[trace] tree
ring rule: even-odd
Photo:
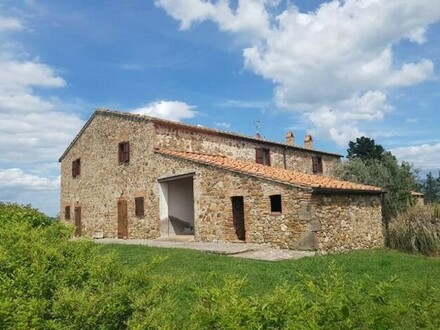
[[[399,213],[406,210],[411,204],[411,191],[417,190],[417,171],[408,163],[404,162],[400,164],[396,158],[392,153],[387,151],[381,146],[375,144],[374,140],[364,137],[360,137],[354,142],[349,142],[348,157],[348,161],[335,168],[334,174],[341,179],[371,185],[378,186],[384,189],[385,193],[383,199],[383,216],[386,226],[389,221]]]
[[[374,159],[379,160],[381,159],[385,151],[385,150],[381,145],[377,145],[374,140],[367,137],[362,136],[362,137],[356,139],[356,142],[350,141],[349,143],[349,147],[347,150],[348,155],[347,156],[348,159],[356,158],[360,158],[364,161],[369,161]]]
[[[434,178],[434,177],[430,171],[426,176],[426,179],[422,186],[422,191],[425,195],[425,201],[429,203],[433,203],[438,202],[440,201],[440,171],[438,178]]]

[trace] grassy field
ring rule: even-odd
[[[299,273],[304,273],[313,276],[318,276],[328,272],[329,263],[335,263],[342,272],[347,280],[354,281],[369,276],[373,281],[387,280],[394,276],[398,277],[394,292],[402,302],[409,300],[414,293],[425,287],[434,287],[440,291],[440,259],[406,254],[392,250],[384,249],[365,251],[357,251],[344,254],[306,258],[295,260],[271,262],[242,259],[196,251],[177,249],[165,249],[140,246],[118,245],[108,245],[103,247],[103,251],[116,253],[121,262],[129,267],[150,262],[154,259],[159,258],[163,260],[150,271],[156,276],[173,276],[180,282],[176,298],[183,301],[192,300],[192,293],[195,287],[218,285],[226,277],[246,278],[246,283],[243,294],[248,295],[258,295],[270,292],[277,286],[287,283],[294,284],[300,277]]]

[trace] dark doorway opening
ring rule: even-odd
[[[125,200],[119,200],[118,203],[118,233],[117,237],[120,238],[128,238],[128,218],[127,205],[127,201]]]
[[[245,241],[245,230],[244,209],[244,200],[243,196],[236,196],[231,198],[232,204],[233,223],[234,227],[237,237],[237,239],[244,241]]]

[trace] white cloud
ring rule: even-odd
[[[314,12],[303,13],[291,3],[277,11],[270,8],[286,2],[239,0],[235,10],[231,1],[173,0],[155,0],[156,5],[166,10],[169,15],[181,22],[181,28],[186,29],[197,23],[207,20],[215,22],[221,30],[235,33],[240,39],[251,31],[253,38],[248,38],[248,45],[243,49],[244,67],[275,83],[275,101],[278,107],[289,111],[303,113],[315,127],[315,135],[331,137],[340,144],[364,130],[363,121],[380,121],[393,108],[386,99],[391,89],[414,85],[434,78],[434,65],[432,61],[424,58],[410,62],[397,62],[392,49],[403,39],[418,44],[426,42],[426,32],[429,25],[440,20],[440,2],[429,0],[410,1],[406,0],[349,0],[324,3]],[[257,13],[254,20],[248,20],[243,9]],[[323,121],[322,118],[329,118],[331,123]]]
[[[43,190],[54,190],[58,189],[60,182],[60,178],[51,179],[27,173],[25,173],[22,169],[16,168],[11,168],[13,169],[0,170],[0,188],[8,188],[13,187],[18,188],[18,187],[36,191]]]
[[[59,207],[59,177],[58,158],[85,122],[73,111],[75,104],[70,104],[53,96],[43,96],[40,89],[45,89],[45,95],[50,94],[47,90],[62,88],[66,85],[65,80],[50,66],[35,59],[30,59],[28,55],[11,49],[7,51],[0,51],[0,144],[2,148],[2,157],[0,157],[0,200],[31,204],[54,216]],[[3,42],[0,49],[5,49]]]
[[[261,101],[252,101],[238,100],[230,99],[223,102],[219,103],[219,105],[224,107],[243,108],[265,108],[269,106],[269,102]]]
[[[390,151],[401,161],[406,161],[412,163],[415,167],[423,170],[432,171],[436,171],[440,170],[440,143],[435,144],[426,144],[395,148]]]
[[[232,126],[231,125],[230,123],[222,122],[215,122],[214,125],[222,129],[228,129]]]
[[[220,29],[224,31],[238,33],[243,33],[249,36],[259,37],[268,33],[270,29],[270,16],[266,10],[266,6],[274,6],[280,2],[277,0],[242,0],[238,2],[237,8],[234,11],[230,6],[228,1],[215,1],[217,2],[194,0],[156,0],[155,5],[164,9],[173,18],[180,21],[182,30],[188,29],[193,25],[207,20],[211,20],[217,23]]]
[[[160,101],[152,102],[145,106],[133,110],[130,112],[137,114],[149,115],[150,116],[157,117],[169,120],[179,121],[183,119],[192,118],[198,113],[194,110],[196,106],[189,105],[184,102],[178,101],[172,101],[162,100]]]
[[[21,21],[19,19],[12,17],[8,17],[0,16],[0,32],[7,31],[19,30],[23,29],[23,25]]]

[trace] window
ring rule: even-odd
[[[118,148],[118,155],[119,163],[128,163],[129,161],[129,142],[127,141],[123,142],[120,142]]]
[[[81,171],[81,164],[80,157],[72,162],[72,177],[74,177],[74,178],[80,175]]]
[[[277,212],[281,213],[282,211],[281,195],[272,195],[271,197],[270,195],[271,212]]]
[[[139,197],[135,198],[135,215],[138,217],[144,217],[144,197]]]
[[[265,165],[270,166],[270,149],[262,148],[257,148],[256,151],[256,163],[257,163]]]
[[[318,156],[312,156],[312,165],[313,173],[322,173],[323,171],[323,169],[322,158]]]
[[[64,219],[66,220],[70,220],[70,206],[66,206],[65,208],[64,215]]]

